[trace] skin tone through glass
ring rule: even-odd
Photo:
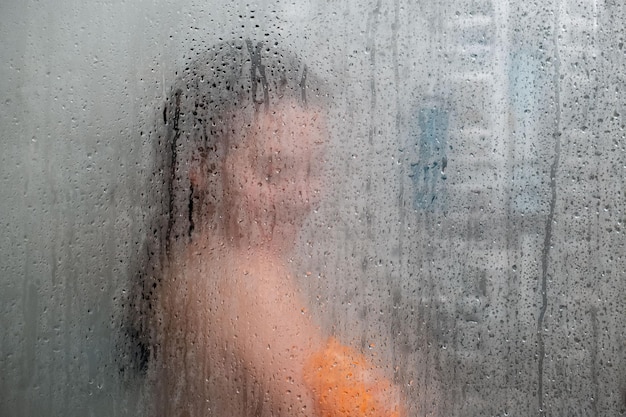
[[[246,246],[282,254],[293,245],[299,228],[313,206],[318,203],[321,196],[322,160],[326,131],[322,114],[320,110],[305,110],[293,102],[277,105],[272,111],[261,114],[256,123],[245,132],[241,147],[230,151],[226,159],[226,171],[225,197],[232,212],[228,213],[228,238],[241,240],[233,243],[238,246]]]
[[[236,365],[227,357],[215,357],[215,351],[210,349],[203,353],[216,363],[223,363],[226,369],[243,365],[247,374],[268,393],[267,408],[290,410],[286,415],[313,415],[313,397],[304,383],[302,365],[311,354],[321,348],[324,336],[306,312],[306,304],[293,280],[293,276],[285,261],[295,243],[299,228],[320,195],[321,177],[318,165],[323,151],[325,130],[323,118],[318,110],[306,111],[296,104],[288,102],[260,115],[256,123],[241,133],[243,137],[238,146],[228,152],[223,165],[224,213],[225,230],[216,242],[215,236],[200,231],[188,249],[186,267],[206,275],[193,279],[194,311],[187,314],[197,318],[198,326],[210,325],[215,342],[228,343],[228,353],[234,353]],[[194,186],[202,187],[202,170],[192,170],[191,181]],[[224,406],[237,409],[241,398],[231,396]]]
[[[204,148],[185,164],[191,194],[219,201],[210,213],[199,212],[205,205],[193,203],[193,230],[187,243],[171,250],[164,280],[160,284],[156,320],[159,330],[155,349],[158,360],[152,374],[156,382],[159,414],[170,416],[351,416],[401,416],[399,392],[363,355],[327,337],[310,316],[305,299],[295,280],[291,262],[298,233],[307,217],[323,196],[323,159],[328,133],[324,110],[315,106],[303,107],[298,101],[285,97],[254,113],[227,112],[222,118],[229,120],[227,132],[234,140],[229,141],[216,165],[203,156]]]

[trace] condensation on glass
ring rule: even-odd
[[[624,270],[624,89],[626,5],[616,1],[554,0],[547,3],[491,0],[427,2],[354,0],[349,2],[235,2],[230,5],[179,1],[92,4],[7,2],[1,6],[0,123],[3,131],[0,266],[0,416],[275,415],[341,415],[340,408],[400,416],[609,416],[626,414],[626,310]]]

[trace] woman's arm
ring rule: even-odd
[[[237,269],[233,294],[237,305],[232,322],[233,336],[239,340],[238,345],[250,371],[257,380],[268,387],[273,409],[283,415],[338,417],[357,416],[397,417],[401,415],[398,390],[361,354],[333,339],[327,340],[306,311],[306,304],[287,270],[281,264],[266,257],[260,257],[252,261],[243,262]]]
[[[257,382],[268,389],[272,410],[280,415],[299,416],[315,416],[313,394],[305,383],[304,372],[304,364],[314,353],[322,348],[324,341],[321,331],[308,314],[304,300],[286,269],[278,260],[263,256],[254,256],[255,259],[239,260],[227,292],[232,303],[228,320],[230,337],[237,340],[236,346],[245,362],[245,366]]]

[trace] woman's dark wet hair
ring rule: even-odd
[[[158,353],[158,316],[155,303],[171,257],[191,241],[199,225],[219,233],[223,195],[221,175],[223,160],[230,150],[239,146],[242,129],[250,126],[259,114],[273,110],[273,106],[286,99],[301,106],[322,108],[327,104],[329,95],[324,83],[294,54],[279,48],[277,42],[258,42],[246,40],[220,43],[209,50],[195,56],[179,74],[158,116],[153,136],[156,157],[154,173],[150,182],[155,203],[150,212],[150,232],[136,262],[134,277],[126,304],[121,369],[126,373],[130,370],[145,372],[149,363]]]

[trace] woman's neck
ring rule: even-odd
[[[247,227],[240,224],[235,227],[230,227],[225,230],[220,231],[213,229],[197,229],[192,240],[192,251],[203,251],[208,249],[241,252],[258,255],[285,259],[293,253],[297,238],[297,227],[291,224],[276,226],[272,228],[266,227],[261,227],[257,224],[253,224]]]
[[[230,245],[237,248],[246,250],[268,252],[282,256],[290,254],[292,252],[297,240],[299,225],[288,222],[262,221],[257,221],[249,219],[248,221],[238,222],[230,222],[228,229],[224,231],[223,236],[225,241]]]

